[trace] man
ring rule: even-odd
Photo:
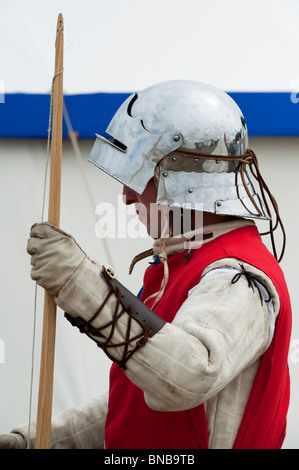
[[[158,235],[153,246],[155,261],[145,272],[143,289],[139,300],[118,283],[110,266],[105,268],[87,257],[71,236],[47,223],[32,226],[28,249],[31,259],[33,279],[55,296],[55,301],[66,313],[67,319],[97,343],[113,361],[110,376],[109,396],[95,400],[78,410],[67,410],[53,418],[51,446],[55,448],[139,448],[162,449],[281,448],[284,439],[289,396],[289,377],[287,363],[291,324],[291,309],[287,288],[279,264],[262,242],[254,220],[269,220],[271,237],[280,222],[277,206],[260,173],[255,153],[247,149],[247,127],[241,111],[227,94],[211,86],[191,81],[173,81],[155,85],[129,97],[116,113],[107,130],[112,138],[97,137],[89,160],[124,185],[124,199],[127,204],[135,204],[140,217],[151,235],[153,227]],[[20,427],[2,439],[6,446],[24,446],[27,439],[25,427]],[[277,222],[273,225],[266,194],[274,206]],[[248,168],[258,181],[259,192],[253,187]],[[185,231],[184,221],[191,212],[189,230]],[[159,216],[152,225],[152,207]],[[178,212],[181,223],[174,223]],[[169,208],[174,208],[173,215],[169,216]]]

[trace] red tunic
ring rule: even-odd
[[[237,229],[216,238],[194,251],[189,262],[185,264],[183,252],[169,258],[169,279],[166,291],[154,311],[168,322],[172,322],[178,310],[187,297],[190,289],[199,283],[203,271],[212,262],[226,257],[236,258],[248,263],[263,271],[272,281],[278,291],[281,305],[275,328],[275,333],[271,343],[261,360],[260,364],[234,445],[235,449],[272,449],[281,447],[285,436],[286,420],[290,392],[289,373],[287,364],[291,327],[291,307],[287,288],[282,271],[274,258],[264,245],[255,227],[251,226]],[[113,364],[111,368],[109,404],[105,432],[106,449],[208,449],[208,435],[204,405],[186,411],[170,412],[155,411],[148,407],[144,400],[143,391],[134,385],[117,365]],[[158,292],[163,274],[163,264],[150,266],[146,271],[144,278],[144,287],[141,299],[146,299],[151,293]],[[149,302],[149,308],[154,301]]]

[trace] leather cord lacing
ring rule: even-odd
[[[121,291],[117,286],[114,290],[110,285],[110,289],[102,303],[93,316],[87,321],[86,321],[79,317],[73,317],[67,313],[65,313],[65,317],[75,326],[79,328],[80,332],[85,334],[94,341],[96,342],[97,346],[103,350],[107,356],[121,368],[125,370],[126,368],[126,363],[136,351],[146,344],[149,336],[152,332],[151,328],[144,329],[140,334],[130,337],[132,318],[132,308],[130,305],[128,309],[124,308],[121,303]],[[115,300],[114,311],[112,315],[112,319],[101,327],[95,328],[91,324],[99,315],[111,296],[111,295],[115,295]],[[127,324],[125,337],[124,341],[117,343],[112,343],[113,336],[115,331],[116,323],[124,313],[126,314]],[[111,348],[115,349],[123,346],[122,356],[120,360],[118,360],[107,351]],[[110,332],[106,338],[106,331],[104,336],[101,332],[110,327]],[[130,344],[136,342],[135,347],[129,350]],[[105,339],[104,341],[99,341],[98,337]]]
[[[241,202],[250,214],[251,212],[245,205],[241,198],[239,197],[238,184],[238,175],[240,175],[244,188],[249,198],[259,215],[264,215],[256,203],[249,190],[245,177],[247,167],[249,167],[251,173],[258,183],[262,199],[269,216],[270,216],[269,225],[269,230],[265,232],[261,233],[261,235],[270,235],[273,253],[277,261],[281,262],[285,251],[286,239],[285,231],[279,212],[278,205],[268,186],[262,176],[260,171],[257,157],[252,149],[247,149],[243,155],[231,155],[227,156],[219,155],[211,155],[196,153],[191,153],[179,150],[176,150],[173,154],[181,156],[196,158],[207,160],[212,160],[232,162],[238,163],[235,173],[235,183],[237,194]],[[280,255],[278,257],[274,237],[274,232],[278,227],[279,225],[282,232],[282,247]],[[271,204],[275,214],[275,221],[273,222],[273,218],[270,209]],[[270,203],[269,206],[268,199]]]
[[[241,271],[234,275],[231,281],[232,285],[239,281],[239,279],[243,276],[246,278],[248,285],[249,288],[252,288],[253,293],[254,291],[254,287],[256,287],[258,291],[261,303],[262,306],[263,304],[263,297],[259,288],[258,283],[260,283],[264,288],[268,295],[268,299],[265,299],[265,303],[270,302],[271,298],[271,295],[265,285],[260,282],[253,274],[245,269],[243,264],[240,264]]]

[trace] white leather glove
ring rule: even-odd
[[[8,434],[0,435],[0,449],[25,449],[27,448],[27,444],[26,440],[23,435],[15,433],[12,433]]]
[[[32,267],[31,274],[32,279],[54,296],[58,296],[60,291],[80,265],[87,255],[85,254],[71,235],[48,223],[35,224],[31,227],[30,236],[27,246],[27,251],[31,256],[31,263]]]

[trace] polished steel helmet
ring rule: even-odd
[[[223,215],[233,215],[243,217],[270,219],[261,197],[255,190],[241,156],[245,154],[248,144],[248,135],[245,120],[238,106],[228,94],[210,85],[195,81],[177,80],[156,84],[130,96],[119,108],[107,128],[107,137],[97,136],[88,160],[114,178],[141,195],[149,180],[155,176],[158,184],[157,203],[162,205],[192,208]]]

